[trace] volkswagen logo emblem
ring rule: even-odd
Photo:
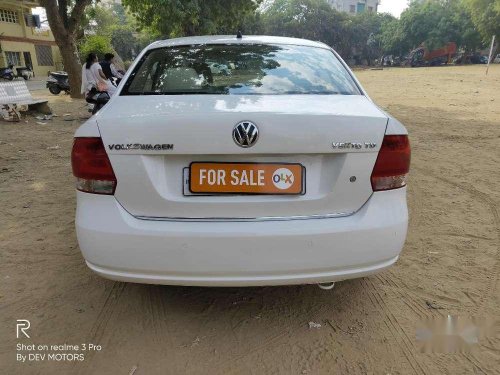
[[[239,146],[245,148],[251,147],[257,142],[259,135],[259,131],[257,126],[253,123],[249,121],[241,121],[234,127],[232,135],[235,143]]]

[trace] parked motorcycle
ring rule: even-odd
[[[18,67],[20,68],[16,68],[17,73],[17,77],[21,77],[25,80],[30,80],[34,75],[33,71],[28,67]]]
[[[62,91],[69,93],[70,89],[68,75],[66,72],[60,71],[58,72],[50,72],[47,81],[46,86],[52,94],[57,95]]]
[[[9,65],[8,67],[0,68],[0,78],[2,78],[11,81],[15,78],[14,77],[13,65]]]

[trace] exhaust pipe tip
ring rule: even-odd
[[[332,290],[334,288],[335,284],[335,282],[326,282],[324,283],[319,283],[317,284],[320,289],[325,290]]]

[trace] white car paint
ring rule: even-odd
[[[406,188],[374,193],[372,197],[356,214],[340,218],[278,221],[244,222],[239,221],[223,222],[150,221],[137,219],[124,210],[114,197],[77,192],[77,231],[80,247],[89,267],[102,276],[116,280],[158,284],[211,286],[246,286],[315,283],[341,280],[364,276],[384,269],[396,262],[406,237],[408,215],[406,205]]]
[[[145,283],[216,286],[276,285],[326,282],[364,276],[387,268],[396,261],[405,241],[408,218],[405,188],[373,192],[370,178],[384,135],[407,135],[403,125],[377,107],[367,95],[350,70],[346,67],[363,95],[184,95],[114,96],[106,106],[77,130],[75,137],[101,137],[117,179],[115,195],[101,195],[77,192],[76,226],[79,245],[89,267],[102,276],[117,280]],[[182,172],[194,161],[300,163],[306,167],[306,194],[295,196],[258,195],[194,196],[183,195]],[[244,37],[240,40],[229,36],[173,39],[154,43],[143,51],[136,62],[150,49],[178,45],[251,43],[300,45],[328,49],[325,44],[298,39],[275,37]],[[235,124],[245,119],[254,122],[260,129],[259,141],[254,147],[243,149],[232,141],[232,130]],[[172,150],[112,150],[109,145],[130,143],[174,144]],[[358,142],[375,144],[373,148],[350,149],[332,148],[332,142]],[[133,65],[119,87],[119,92],[133,69]]]

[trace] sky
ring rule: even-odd
[[[45,9],[41,7],[37,7],[32,9],[32,14],[36,14],[40,15],[42,21],[46,19],[46,16]]]
[[[378,12],[382,13],[386,12],[391,14],[396,17],[399,17],[402,11],[407,8],[407,0],[380,0],[380,4],[378,8]]]

